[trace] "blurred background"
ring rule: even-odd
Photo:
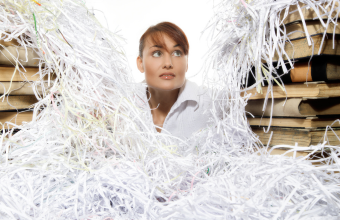
[[[139,39],[149,26],[165,21],[169,21],[174,23],[180,27],[186,34],[188,38],[190,47],[189,52],[189,68],[187,74],[188,79],[195,82],[200,86],[202,83],[202,70],[205,60],[205,56],[211,44],[209,37],[208,31],[202,35],[202,31],[206,28],[210,20],[214,14],[213,9],[217,2],[213,0],[87,0],[86,5],[95,15],[102,25],[107,27],[113,32],[117,32],[126,39],[126,43],[124,47],[129,64],[133,75],[137,82],[144,80],[144,74],[139,72],[136,66],[136,60],[138,53]]]

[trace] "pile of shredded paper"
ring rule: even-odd
[[[209,89],[213,102],[211,110],[211,126],[194,134],[187,140],[181,140],[170,135],[156,132],[146,109],[141,108],[138,92],[121,46],[123,38],[102,26],[80,0],[3,0],[0,4],[0,34],[3,41],[17,40],[23,49],[34,50],[39,56],[40,77],[48,76],[48,80],[30,82],[34,88],[42,88],[42,93],[35,92],[39,102],[35,104],[33,121],[5,131],[7,124],[3,124],[0,142],[0,219],[338,219],[340,211],[340,146],[328,146],[327,136],[316,146],[309,147],[312,153],[328,149],[328,157],[314,160],[320,164],[316,166],[306,157],[271,156],[267,152],[266,143],[261,144],[248,125],[244,108],[250,94],[242,97],[240,92],[248,90],[243,85],[252,66],[256,71],[258,92],[262,80],[261,69],[266,69],[270,89],[275,80],[281,80],[275,74],[275,67],[270,64],[272,55],[276,51],[282,59],[284,44],[287,39],[278,14],[301,1],[311,8],[330,7],[327,25],[331,22],[335,23],[338,16],[332,17],[334,11],[339,12],[339,0],[252,0],[226,0],[219,3],[208,30],[215,41],[207,62],[205,84]],[[24,61],[13,57],[16,73],[25,78]],[[294,152],[308,148],[296,146],[275,146],[290,148]],[[270,65],[263,68],[262,60],[266,60]],[[0,101],[7,102],[6,96],[2,95]],[[217,112],[222,112],[222,117],[217,117]]]

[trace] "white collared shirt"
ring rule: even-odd
[[[182,139],[186,139],[190,137],[193,133],[198,132],[203,129],[207,126],[211,117],[210,109],[212,102],[210,97],[207,91],[204,87],[199,87],[196,83],[186,80],[185,84],[180,88],[179,94],[177,100],[171,108],[169,112],[164,121],[163,126],[161,133],[164,133],[172,135]],[[138,95],[142,102],[137,103],[144,109],[148,111],[148,120],[152,120],[152,116],[146,93],[147,86],[145,83]],[[152,125],[154,126],[154,131],[157,132],[156,129],[152,121]]]

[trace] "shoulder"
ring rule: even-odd
[[[190,87],[190,89],[194,95],[195,96],[196,96],[199,103],[203,102],[207,102],[212,100],[211,97],[211,90],[205,86],[203,85],[198,85],[194,82],[187,80],[186,84]]]
[[[196,109],[198,114],[202,114],[206,116],[207,117],[218,118],[222,118],[223,112],[227,112],[228,111],[228,107],[227,106],[221,107],[220,102],[222,100],[225,98],[222,91],[210,88],[204,85],[198,86],[196,83],[189,81],[188,82],[195,92],[196,99],[197,103],[197,107]],[[214,116],[211,115],[213,114]]]

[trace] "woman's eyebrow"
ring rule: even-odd
[[[149,48],[155,47],[159,48],[163,48],[163,46],[158,45],[154,45]]]
[[[149,48],[155,47],[159,48],[163,48],[163,46],[158,45],[154,45]],[[180,47],[180,44],[176,44],[176,45],[172,47],[176,48],[174,47]]]

